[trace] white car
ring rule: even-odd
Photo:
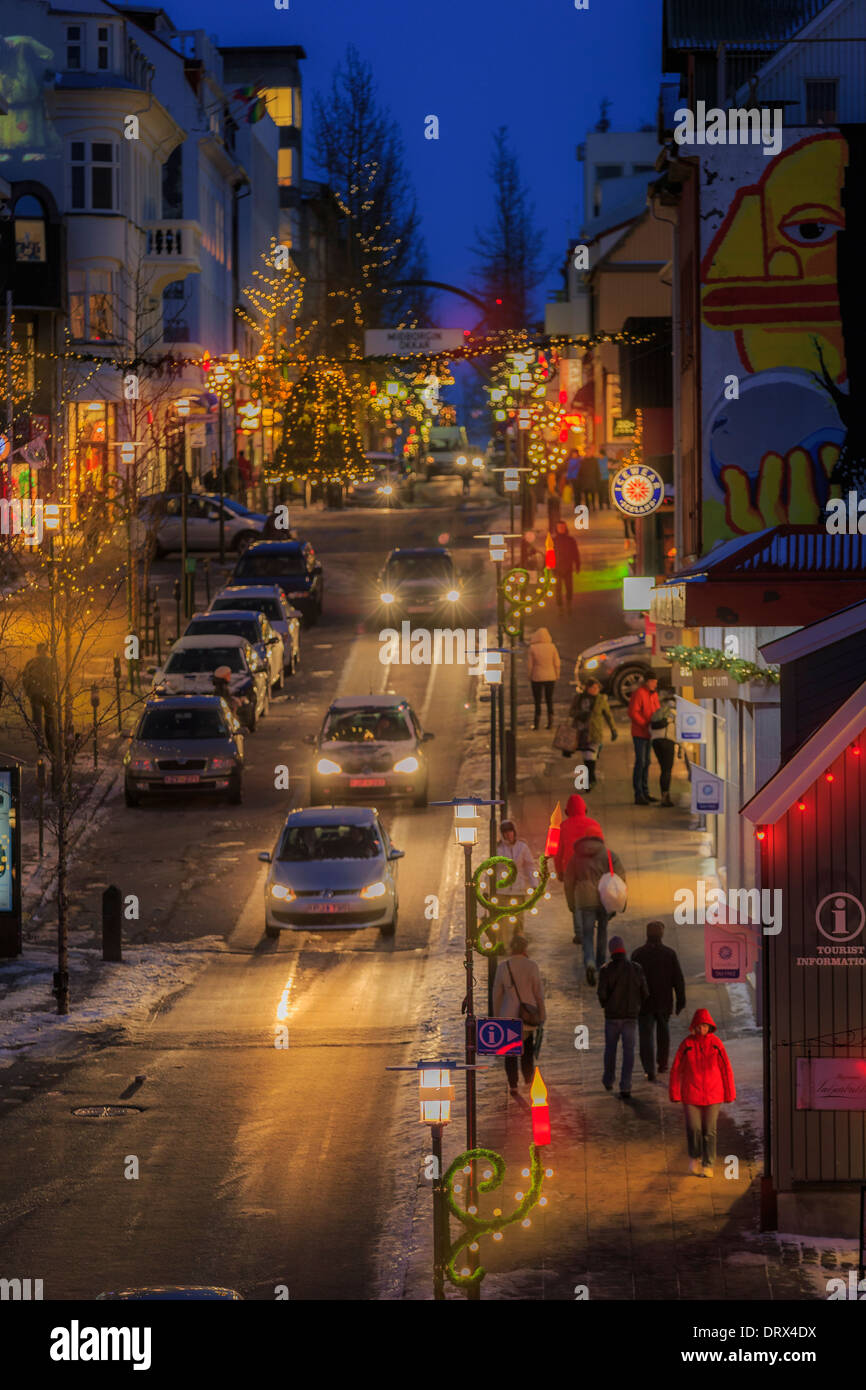
[[[303,615],[290,604],[280,585],[258,585],[254,586],[230,586],[220,591],[211,602],[207,612],[212,613],[235,609],[252,610],[263,613],[274,630],[284,639],[284,668],[287,675],[293,675],[300,663],[300,631]]]
[[[269,668],[271,688],[279,691],[283,689],[285,678],[284,644],[282,636],[274,630],[266,616],[262,612],[238,608],[194,614],[183,635],[190,636],[231,635],[245,638]]]
[[[133,543],[140,547],[149,535],[153,536],[155,558],[160,559],[172,552],[180,552],[182,547],[182,499],[180,493],[160,493],[141,498],[133,525]],[[189,552],[215,552],[219,550],[220,530],[220,500],[192,491],[187,494],[186,516],[187,548]],[[223,505],[223,526],[226,549],[236,555],[241,553],[248,545],[261,539],[262,522],[252,515],[245,516]]]
[[[230,635],[182,637],[173,646],[163,666],[152,671],[152,695],[214,694],[214,671],[224,666],[231,670],[230,694],[237,703],[236,716],[251,732],[255,731],[257,720],[269,711],[270,687],[268,666],[257,655],[250,643],[245,638]]]

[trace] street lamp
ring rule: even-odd
[[[233,376],[228,366],[219,360],[211,369],[209,380],[213,386],[218,400],[219,491],[220,497],[219,524],[219,556],[220,564],[225,564],[225,470],[224,447],[224,408],[227,393],[233,393]]]

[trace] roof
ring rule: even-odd
[[[340,697],[334,700],[328,708],[332,710],[375,709],[395,708],[409,705],[404,697],[392,693],[372,694]]]
[[[775,663],[786,663],[815,652],[862,631],[866,626],[866,602],[859,602],[842,609],[837,613],[801,628],[796,632],[783,636],[763,645],[760,649],[766,660]]]
[[[782,817],[805,788],[811,786],[822,774],[866,728],[866,682],[864,682],[794,754],[742,808],[741,814],[754,825],[774,824]]]
[[[725,42],[726,48],[757,49],[780,45],[795,34],[827,5],[830,0],[757,0],[725,0],[722,6],[718,0],[666,0],[664,8],[664,41],[669,48],[692,50],[714,50],[720,42]]]
[[[245,555],[253,552],[260,553],[267,552],[276,554],[289,553],[295,553],[304,548],[307,542],[297,539],[292,540],[267,540],[257,541],[250,545],[243,553]]]
[[[229,634],[218,634],[220,635],[197,637],[182,637],[175,642],[172,647],[172,652],[180,650],[217,648],[224,647],[241,647],[249,645],[246,639],[240,636]]]
[[[784,525],[737,537],[719,546],[672,577],[672,581],[702,578],[711,574],[748,575],[783,573],[787,579],[808,579],[815,576],[862,575],[866,570],[866,534],[830,534],[822,527],[803,525]]]
[[[440,555],[452,558],[451,553],[446,547],[438,546],[432,546],[430,547],[395,547],[389,554],[389,559],[398,556],[411,556]]]
[[[158,709],[187,708],[191,706],[198,708],[213,708],[221,706],[223,702],[222,697],[215,694],[190,694],[175,694],[158,697],[149,697],[145,704],[145,711],[150,708]]]
[[[335,824],[364,825],[374,822],[377,814],[373,808],[354,806],[335,806],[333,807],[303,808],[289,813],[285,823],[286,827],[300,825],[331,825]]]
[[[194,614],[190,620],[192,622],[204,621],[211,622],[228,620],[240,618],[256,621],[262,616],[258,610],[246,610],[240,609],[222,609],[210,612],[202,612]]]

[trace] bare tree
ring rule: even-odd
[[[542,261],[544,236],[535,224],[535,208],[521,179],[517,156],[510,144],[506,126],[495,131],[489,175],[493,186],[493,218],[487,229],[475,231],[477,259],[474,269],[478,294],[489,304],[488,325],[491,329],[526,328],[532,319],[532,297],[547,271]]]

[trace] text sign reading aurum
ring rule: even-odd
[[[365,356],[427,354],[458,349],[466,343],[462,330],[430,328],[426,329],[407,329],[365,330]]]

